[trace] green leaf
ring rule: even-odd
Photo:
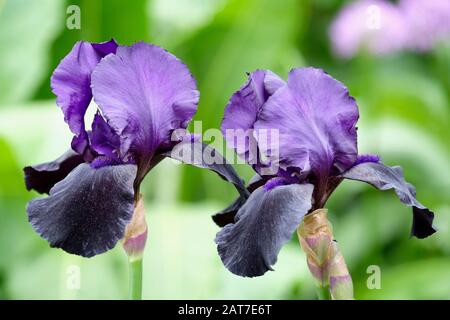
[[[51,0],[32,1],[22,0],[9,0],[0,4],[0,95],[0,103],[6,103],[26,100],[32,96],[42,80],[49,65],[48,53],[52,42],[64,24],[63,14],[64,14],[63,2]]]

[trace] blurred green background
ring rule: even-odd
[[[344,182],[334,194],[328,205],[335,232],[354,280],[356,299],[450,299],[450,173],[449,166],[450,152],[449,107],[450,85],[450,46],[443,44],[428,53],[402,53],[376,58],[364,54],[346,61],[335,58],[330,49],[327,28],[344,2],[336,0],[161,0],[110,1],[0,0],[0,299],[102,299],[127,297],[127,268],[126,257],[120,245],[108,253],[89,259],[80,258],[49,247],[28,225],[25,209],[26,202],[39,194],[25,191],[21,167],[54,159],[67,149],[71,136],[49,86],[50,75],[60,60],[72,47],[77,40],[104,41],[113,37],[123,45],[142,40],[161,45],[185,61],[198,81],[202,99],[195,119],[203,119],[203,129],[218,128],[227,99],[246,79],[245,72],[260,68],[269,68],[285,77],[291,67],[309,65],[322,68],[347,85],[360,106],[359,147],[361,153],[379,153],[388,165],[402,164],[408,180],[416,186],[420,201],[435,211],[439,232],[426,240],[409,239],[411,211],[399,203],[393,192],[380,192],[358,182]],[[217,254],[213,240],[218,228],[211,222],[210,215],[221,209],[236,196],[233,188],[209,172],[164,161],[146,179],[143,186],[146,202],[149,237],[144,260],[144,298],[161,299],[315,299],[314,285],[296,238],[282,249],[274,271],[255,279],[244,279],[233,275],[224,268]],[[81,30],[66,29],[66,9],[71,3],[81,7]],[[370,264],[381,267],[381,290],[369,290],[366,284]],[[80,289],[74,289],[70,284],[74,270],[80,274]],[[253,172],[245,165],[235,165],[247,180]]]

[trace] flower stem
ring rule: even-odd
[[[141,300],[142,298],[142,258],[138,259],[133,260],[129,259],[129,299],[132,300]]]
[[[329,286],[323,286],[319,284],[317,286],[317,292],[318,300],[331,300],[330,290]]]

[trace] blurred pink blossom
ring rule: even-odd
[[[401,0],[396,4],[383,0],[359,0],[349,4],[340,11],[330,27],[329,34],[334,52],[340,57],[349,58],[363,50],[375,55],[384,55],[406,49],[417,50],[430,50],[438,41],[449,39],[450,33],[450,0]]]

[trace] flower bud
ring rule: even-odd
[[[330,294],[332,299],[353,299],[353,289],[352,280],[342,255],[337,244],[333,239],[332,225],[327,218],[327,209],[319,209],[305,216],[297,231],[301,247],[306,252],[308,267],[311,273],[318,283],[321,288],[329,288]]]
[[[133,216],[131,222],[127,226],[125,231],[125,235],[123,241],[123,246],[131,262],[142,259],[145,246],[147,238],[147,226],[145,218],[145,210],[142,195],[140,195],[139,199],[135,205]]]

